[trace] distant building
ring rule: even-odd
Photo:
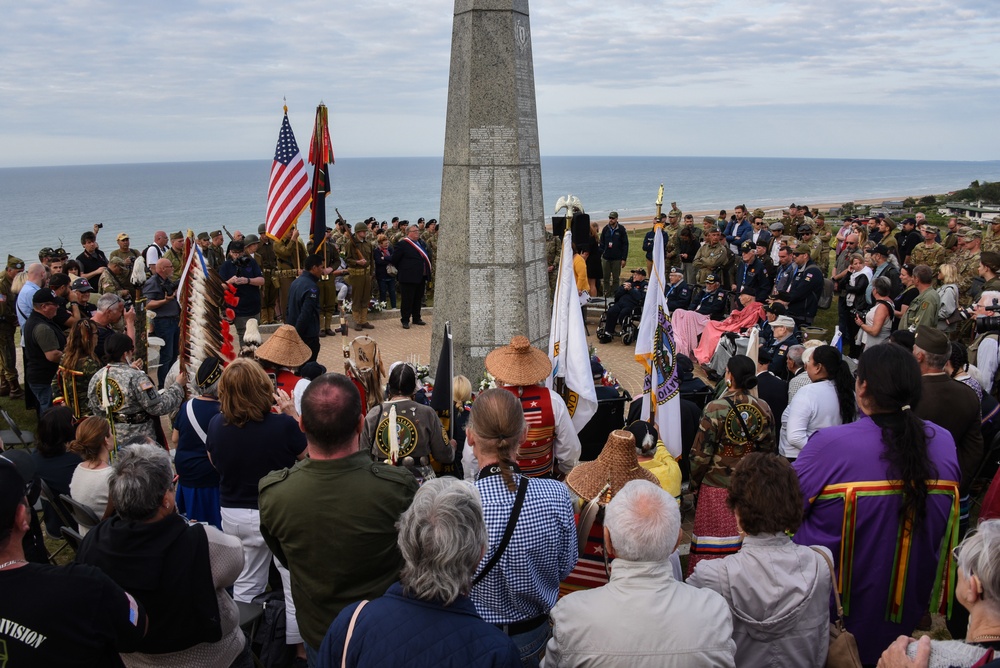
[[[842,207],[833,207],[828,210],[828,214],[832,216],[840,216],[842,213]]]
[[[970,219],[984,222],[991,221],[1000,216],[1000,205],[988,204],[984,204],[980,201],[975,203],[953,202],[948,202],[943,206],[938,209],[939,213],[944,216],[963,216]]]

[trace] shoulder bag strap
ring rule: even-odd
[[[827,554],[823,551],[814,546],[808,546],[821,556],[827,564],[830,571],[832,582],[832,588],[835,600],[837,615],[837,623],[840,629],[844,629],[843,616],[843,609],[840,594],[837,585],[837,580],[833,562]]]
[[[473,581],[472,585],[473,587],[481,581],[496,565],[511,540],[526,494],[528,483],[528,477],[522,475],[513,507],[501,541],[491,558],[480,573],[476,577]]]
[[[726,397],[725,399],[729,404],[731,406],[737,417],[746,440],[746,444],[752,445],[752,441],[750,437],[750,432],[738,408],[731,398]]]
[[[207,434],[198,421],[193,406],[194,399],[192,399],[187,402],[186,413],[190,423],[197,434],[204,444],[207,444]]]
[[[362,600],[354,611],[347,630],[342,657],[342,668],[346,668],[347,664],[346,661],[348,648],[356,622],[362,609],[367,604],[368,600]]]

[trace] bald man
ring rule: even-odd
[[[153,273],[143,286],[143,295],[147,300],[146,308],[154,312],[153,329],[154,335],[164,340],[164,344],[160,350],[160,364],[158,372],[158,382],[161,389],[168,371],[178,356],[180,306],[175,296],[177,285],[170,280],[174,268],[169,259],[164,258],[157,261],[153,269]]]
[[[26,321],[33,311],[32,299],[34,295],[47,281],[48,271],[42,263],[31,263],[26,270],[26,282],[18,294],[16,305],[16,313],[19,325],[23,329]],[[22,336],[20,346],[24,348],[25,342]]]

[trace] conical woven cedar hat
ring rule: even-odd
[[[572,491],[585,500],[590,500],[597,496],[606,485],[610,485],[610,493],[599,501],[603,505],[629,482],[633,480],[646,480],[659,485],[659,481],[653,473],[640,466],[635,448],[635,437],[627,430],[615,430],[609,436],[605,446],[596,460],[579,464],[567,476],[566,483]]]
[[[296,368],[308,361],[312,354],[311,350],[301,339],[293,326],[285,324],[279,327],[255,352],[257,358],[279,366],[291,368]]]
[[[547,355],[539,349],[532,346],[526,336],[513,336],[509,345],[491,351],[486,357],[485,364],[487,371],[497,379],[501,384],[513,386],[525,386],[537,384],[549,376],[552,367]]]

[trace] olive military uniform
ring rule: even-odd
[[[271,324],[276,322],[275,311],[275,303],[278,297],[279,280],[276,275],[277,265],[277,259],[274,249],[272,239],[262,232],[260,242],[254,255],[255,260],[261,269],[264,280],[261,290],[261,324]]]
[[[15,329],[19,326],[16,314],[16,302],[17,296],[13,294],[11,288],[14,276],[24,269],[24,263],[18,258],[9,255],[6,268],[0,276],[0,396],[10,396],[15,399],[23,396],[23,391],[20,387],[16,365]]]
[[[371,297],[373,273],[374,269],[372,244],[368,240],[359,238],[357,232],[362,229],[368,229],[363,223],[357,223],[355,233],[349,240],[345,248],[344,256],[349,270],[349,283],[351,287],[352,301],[352,312],[356,329],[360,329],[368,323],[368,310]]]
[[[379,597],[398,577],[403,561],[397,542],[396,522],[411,503],[418,486],[414,477],[408,470],[373,462],[367,453],[358,451],[344,458],[330,460],[304,459],[290,468],[268,474],[259,483],[260,530],[265,541],[277,559],[293,573],[292,592],[298,624],[304,641],[311,647],[319,647],[333,619],[351,602]]]
[[[707,243],[702,246],[697,252],[693,260],[694,267],[698,270],[696,280],[698,284],[704,284],[706,278],[709,274],[720,272],[729,259],[730,253],[725,243],[721,241],[714,245]]]
[[[288,304],[289,290],[292,283],[301,273],[307,254],[305,246],[301,239],[292,240],[294,226],[285,235],[282,239],[273,242],[273,249],[277,262],[277,268],[274,273],[278,279],[278,301],[279,307],[282,311],[282,318],[286,315],[284,311]]]

